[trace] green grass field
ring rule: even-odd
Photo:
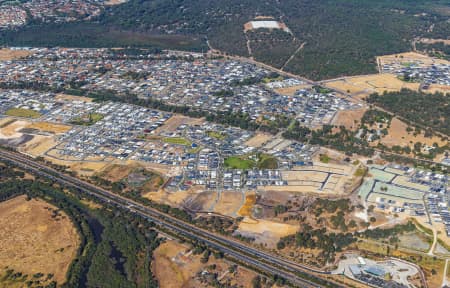
[[[277,169],[278,167],[278,162],[276,158],[270,155],[264,154],[260,154],[258,160],[257,167],[260,169]]]
[[[325,163],[329,163],[330,159],[330,157],[326,154],[321,154],[320,157],[320,162]]]
[[[232,169],[236,169],[247,170],[254,168],[256,165],[255,161],[249,159],[245,156],[231,156],[233,157],[229,157],[224,160],[225,167]]]
[[[188,140],[184,138],[180,137],[167,137],[162,140],[167,143],[180,145],[189,146],[191,145],[191,142]]]
[[[73,119],[71,122],[71,124],[83,126],[88,126],[92,125],[101,120],[104,118],[104,115],[99,113],[90,113],[89,115]]]
[[[208,136],[216,139],[222,140],[227,136],[224,133],[215,131],[208,131],[207,134]]]
[[[39,112],[32,110],[20,108],[12,108],[5,112],[5,115],[10,116],[19,117],[34,118],[38,118],[42,115]]]

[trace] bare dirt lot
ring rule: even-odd
[[[17,59],[25,57],[29,55],[31,55],[31,53],[30,51],[20,50],[12,50],[8,48],[3,48],[1,49],[0,50],[0,61],[14,60]]]
[[[268,141],[273,138],[273,136],[269,134],[263,133],[258,133],[253,137],[249,139],[249,140],[245,142],[245,145],[252,147],[258,148],[260,147]]]
[[[241,208],[242,204],[244,201],[244,196],[242,193],[238,192],[227,191],[221,193],[221,196],[214,209],[214,212],[224,215],[231,216],[235,216],[237,211]]]
[[[14,120],[11,118],[7,118],[1,122],[3,122],[3,124],[0,129],[0,139],[11,139],[21,137],[23,134],[19,132],[22,129],[26,127],[31,123],[27,121],[18,120]]]
[[[200,118],[199,119],[195,118],[191,118],[186,116],[179,115],[175,115],[166,121],[164,125],[155,130],[154,134],[157,135],[162,132],[174,132],[181,125],[186,124],[195,125],[200,124],[204,122],[204,120]]]
[[[58,209],[40,200],[36,200],[26,201],[26,196],[21,196],[10,200],[0,203],[0,268],[2,271],[7,267],[17,272],[21,272],[30,276],[36,273],[54,274],[54,280],[61,284],[65,281],[66,273],[75,254],[80,241],[77,232],[69,218],[64,213],[58,212],[58,217],[52,218],[52,211]]]
[[[307,84],[305,85],[298,85],[285,88],[282,88],[274,89],[275,92],[280,94],[283,95],[293,96],[298,90],[305,89],[309,89],[313,86]]]
[[[40,156],[55,146],[58,143],[51,137],[44,136],[36,135],[38,136],[34,136],[32,140],[26,143],[21,147],[21,151],[22,151],[33,156]]]
[[[206,191],[201,193],[200,193],[188,198],[184,201],[183,206],[193,211],[209,211],[215,207],[217,198],[217,192],[210,191]],[[179,194],[179,192],[175,192],[177,193],[172,193],[175,194]]]
[[[246,217],[243,221],[240,222],[238,230],[236,232],[244,236],[249,237],[255,237],[255,243],[257,244],[261,243],[271,248],[275,247],[280,238],[286,236],[294,234],[299,230],[299,226],[275,222],[273,221],[258,219],[257,220]]]

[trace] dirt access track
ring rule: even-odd
[[[35,273],[42,273],[46,275],[50,273],[54,275],[52,279],[60,285],[65,282],[66,274],[71,263],[76,254],[80,241],[78,234],[73,224],[66,214],[58,212],[58,216],[52,218],[53,211],[57,210],[57,208],[41,200],[34,200],[27,201],[25,196],[20,196],[0,203],[0,273],[3,274],[6,268],[29,275],[29,280]],[[5,283],[0,280],[0,287],[10,286]]]

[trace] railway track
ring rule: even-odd
[[[173,231],[183,236],[203,242],[212,248],[222,252],[229,257],[258,269],[272,275],[277,275],[286,279],[295,286],[302,287],[342,287],[334,283],[329,282],[323,278],[330,273],[302,265],[281,257],[246,245],[238,241],[222,235],[218,235],[181,220],[173,217],[153,208],[145,206],[139,203],[101,188],[89,183],[63,173],[18,153],[0,149],[0,158],[13,163],[18,166],[65,185],[76,188],[103,201],[132,212],[145,218],[155,223],[160,226]],[[304,279],[305,276],[314,280]],[[324,284],[315,284],[316,281]]]

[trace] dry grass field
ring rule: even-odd
[[[40,131],[55,134],[61,134],[66,132],[73,128],[72,127],[72,126],[60,124],[56,124],[47,122],[34,122],[29,125],[25,128],[36,129]]]
[[[201,193],[202,188],[192,188],[186,191],[178,191],[174,193],[168,192],[161,189],[156,192],[150,192],[142,194],[142,198],[143,197],[156,202],[173,206],[174,207],[179,207],[190,204],[192,201],[195,202],[197,201],[198,207],[202,208],[202,205],[208,208],[212,206],[216,198],[216,193],[213,192],[209,193],[211,197],[201,196],[198,195],[203,193]]]
[[[293,96],[298,90],[305,89],[309,89],[313,86],[306,84],[304,85],[298,85],[285,88],[282,88],[274,89],[275,92],[279,94],[284,95]]]
[[[431,138],[425,137],[423,132],[415,136],[414,136],[412,131],[408,133],[406,129],[409,126],[397,118],[393,118],[391,122],[390,128],[388,130],[388,135],[381,139],[381,143],[391,147],[395,145],[406,146],[410,146],[412,149],[415,142],[420,142],[429,146],[433,146],[433,143],[437,143],[441,146],[445,145],[448,141],[442,141],[440,137],[435,136]]]
[[[234,273],[229,273],[229,268],[232,264],[227,261],[222,259],[216,259],[212,256],[210,256],[208,263],[201,263],[200,259],[203,255],[193,255],[191,251],[191,247],[173,240],[169,240],[159,246],[153,253],[152,270],[159,283],[159,287],[164,288],[176,288],[180,287],[187,288],[210,287],[210,286],[200,281],[197,276],[198,272],[207,271],[218,274],[218,279],[223,283],[230,281],[231,285],[237,284],[240,287],[251,287],[251,280],[256,276],[255,272],[246,269],[239,266]],[[208,268],[215,264],[215,269]]]
[[[419,41],[426,44],[445,43],[443,44],[448,45],[450,45],[450,40],[448,39],[435,39],[425,38],[421,38]]]
[[[425,90],[426,93],[443,93],[445,94],[450,93],[450,86],[441,85],[435,84],[431,84],[433,85],[430,85],[429,89]]]
[[[204,120],[200,118],[193,118],[185,116],[179,115],[175,115],[169,119],[160,127],[155,130],[153,134],[157,135],[162,132],[174,132],[181,125],[185,124],[194,125],[198,125],[203,124]]]
[[[367,109],[368,108],[360,108],[362,109],[352,110],[346,110],[338,111],[338,112],[333,120],[332,124],[339,127],[343,125],[346,129],[354,131],[358,129],[358,124],[359,126],[360,121]]]
[[[441,64],[447,64],[450,62],[443,59],[434,58],[429,56],[413,52],[405,52],[407,53],[402,53],[390,55],[387,55],[381,56],[377,58],[378,62],[382,65],[387,64],[400,63],[418,62],[424,65]]]
[[[263,133],[257,133],[256,135],[245,142],[245,145],[252,147],[258,148],[262,146],[271,139],[273,138],[273,136],[269,134]]]
[[[30,276],[36,273],[54,274],[53,280],[61,284],[65,281],[66,273],[72,260],[76,253],[80,240],[76,230],[68,217],[64,213],[58,212],[58,217],[52,218],[52,212],[58,209],[40,200],[36,200],[26,201],[26,196],[21,196],[1,203],[0,204],[0,271],[3,271],[7,267],[17,272],[21,272]],[[0,284],[1,287],[5,287],[5,283]]]
[[[89,176],[98,172],[105,168],[108,163],[102,162],[79,162],[77,163],[72,163],[70,167],[71,167],[71,170],[76,172],[80,175],[85,175]]]
[[[132,171],[138,167],[137,165],[124,165],[112,164],[102,169],[104,170],[99,173],[99,176],[103,178],[112,182],[116,182],[121,180],[129,175]]]
[[[56,100],[71,101],[77,101],[88,102],[92,102],[93,99],[91,98],[86,97],[78,96],[63,94],[57,94],[55,98]]]
[[[326,83],[325,86],[332,89],[337,89],[335,90],[346,92],[360,99],[363,99],[369,95],[375,92],[381,94],[386,91],[390,92],[399,91],[403,88],[407,88],[413,90],[418,90],[420,83],[411,83],[405,82],[397,78],[397,76],[392,74],[375,74],[364,76],[350,77]]]
[[[31,53],[30,51],[20,50],[12,50],[8,48],[4,48],[0,49],[0,61],[14,60],[17,59],[25,57],[31,55]]]
[[[185,257],[185,262],[189,261],[189,265],[180,265],[174,261],[174,257],[181,253],[185,253],[188,249],[188,247],[173,241],[168,241],[160,246],[153,252],[154,261],[152,261],[152,270],[159,282],[159,286],[162,288],[183,287],[189,287],[190,278],[200,269],[201,265],[198,259],[194,261],[188,257]]]

